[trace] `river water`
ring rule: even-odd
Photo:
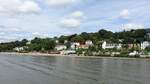
[[[112,59],[108,58],[98,58],[100,59],[92,58],[84,58],[64,57],[44,57],[26,56],[22,56],[8,55],[0,54],[0,84],[150,84],[150,60],[148,59],[122,59],[116,58]]]

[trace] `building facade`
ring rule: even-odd
[[[93,44],[94,43],[90,40],[87,40],[85,43],[85,45],[92,46]]]
[[[74,42],[72,43],[71,44],[71,49],[78,49],[80,45],[80,43],[78,42]]]
[[[146,47],[150,46],[150,43],[147,41],[145,41],[141,43],[141,48],[142,50],[146,49]]]
[[[58,52],[59,51],[67,49],[67,46],[65,45],[56,45],[55,48]]]
[[[102,44],[102,49],[111,49],[115,48],[120,49],[122,48],[122,44],[111,43],[107,43],[105,40]]]

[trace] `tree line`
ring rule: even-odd
[[[97,32],[93,33],[88,33],[84,32],[80,34],[75,34],[68,36],[62,36],[57,39],[62,43],[66,40],[73,42],[78,42],[82,43],[86,41],[86,40],[90,40],[94,42],[94,44],[95,44],[100,41],[104,41],[104,40],[106,41],[113,42],[117,43],[121,41],[119,40],[122,40],[122,43],[126,44],[127,43],[139,43],[143,41],[145,41],[148,39],[145,37],[148,32],[149,34],[150,29],[140,29],[127,31],[117,32],[113,32],[102,29]]]
[[[124,44],[135,43],[141,43],[143,41],[149,40],[149,36],[146,36],[147,33],[150,33],[150,29],[139,29],[127,31],[115,32],[110,31],[103,29],[102,29],[97,32],[91,33],[83,32],[79,34],[75,34],[66,36],[63,35],[59,37],[49,38],[37,38],[37,37],[32,40],[31,40],[30,44],[26,44],[29,42],[27,39],[20,40],[22,41],[17,41],[2,43],[0,43],[0,51],[2,52],[11,51],[16,47],[21,47],[26,46],[28,47],[28,51],[49,51],[54,50],[55,46],[56,45],[58,44],[54,41],[58,40],[59,44],[64,44],[68,46],[69,48],[69,44],[68,42],[80,42],[82,45],[82,43],[84,44],[86,40],[90,40],[93,41],[94,45],[99,45],[102,41],[106,40],[105,41],[116,43],[120,43],[120,42]],[[67,41],[67,42],[66,44],[65,41]]]

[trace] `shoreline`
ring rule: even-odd
[[[97,56],[85,56],[71,55],[67,55],[55,54],[41,53],[37,52],[35,53],[33,52],[29,53],[25,53],[11,52],[0,52],[0,54],[7,54],[8,56],[8,54],[12,55],[23,56],[34,56],[39,57],[37,56],[42,57],[67,57],[80,58],[100,58],[98,59],[102,58],[113,59],[150,59],[148,58],[138,58],[132,57],[134,58],[130,57],[111,57]]]

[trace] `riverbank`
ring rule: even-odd
[[[12,52],[1,52],[0,54],[9,54],[14,55],[18,55],[22,56],[20,55],[31,56],[59,56],[63,57],[64,56],[73,56],[71,55],[67,55],[55,54],[42,53],[37,52],[25,53]],[[77,56],[77,55],[76,54],[76,56]]]
[[[67,57],[80,58],[105,58],[110,59],[108,58],[113,59],[150,59],[148,58],[142,58],[128,57],[112,57],[98,56],[84,56],[72,55],[68,55],[54,54],[40,53],[36,52],[36,53],[33,52],[29,53],[25,53],[11,52],[0,52],[0,54],[5,54],[9,55],[7,54],[11,55],[22,56],[38,56],[51,57]]]

